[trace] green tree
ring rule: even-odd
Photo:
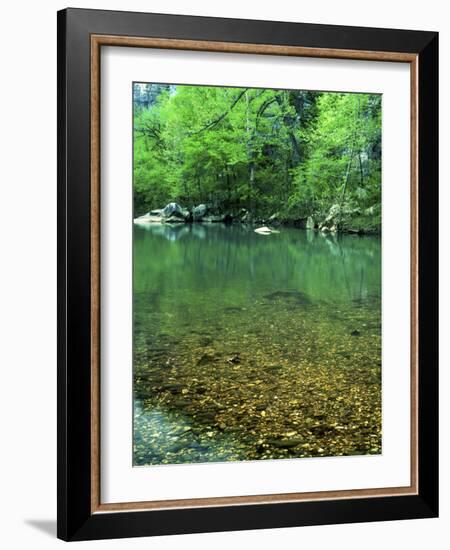
[[[318,211],[324,212],[334,204],[354,204],[363,207],[379,204],[381,199],[381,95],[364,94],[195,86],[138,85],[134,89],[134,201],[136,216],[174,200],[189,208],[204,201],[218,211],[248,209],[258,218],[280,210],[286,218],[302,217]]]

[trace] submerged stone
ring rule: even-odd
[[[309,305],[311,302],[310,298],[303,292],[296,290],[289,290],[287,291],[275,291],[264,296],[265,299],[273,301],[278,300],[295,301],[293,302],[299,303],[303,305]]]
[[[242,307],[232,306],[228,306],[224,308],[223,311],[227,313],[237,313],[242,311],[243,309]]]
[[[215,361],[215,356],[211,354],[203,354],[197,362],[198,367],[199,366],[202,366],[207,365]]]
[[[267,443],[272,446],[278,448],[292,448],[304,443],[304,439],[302,438],[271,438],[267,440]]]

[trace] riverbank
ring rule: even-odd
[[[282,226],[321,231],[323,233],[349,233],[367,235],[381,233],[381,208],[379,204],[366,209],[353,208],[347,204],[343,205],[335,204],[326,212],[312,212],[309,216],[297,215],[287,212],[277,212],[267,216],[260,216],[252,214],[249,210],[242,208],[238,211],[213,209],[205,204],[201,204],[190,209],[182,207],[178,204],[173,202],[167,204],[164,208],[156,209],[134,219],[135,224],[168,224],[191,223],[233,223],[246,224],[255,226],[268,225],[273,227]]]

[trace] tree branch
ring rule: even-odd
[[[198,130],[189,132],[188,135],[193,135],[198,134],[215,126],[225,118],[231,111],[243,96],[248,89],[247,88],[240,92],[237,96],[233,101],[231,105],[228,110],[221,114],[221,115],[205,126]]]

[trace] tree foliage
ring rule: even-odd
[[[188,207],[205,202],[218,211],[248,209],[258,217],[279,211],[287,217],[302,216],[329,209],[332,204],[349,204],[362,208],[379,205],[381,198],[381,96],[371,94],[176,85],[134,84],[134,205],[136,216],[174,200]]]

